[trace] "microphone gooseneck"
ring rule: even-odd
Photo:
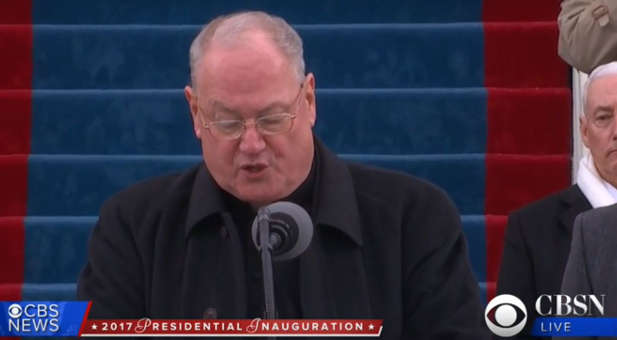
[[[258,235],[258,221],[262,218],[267,218],[269,226],[269,244],[271,247],[273,260],[278,261],[290,260],[302,254],[308,247],[312,239],[313,231],[313,226],[312,221],[305,209],[294,203],[282,201],[260,208],[252,226],[252,238],[254,243],[258,250],[260,250],[261,241]]]
[[[252,226],[252,239],[261,256],[263,276],[265,307],[266,312],[265,319],[272,319],[276,318],[272,261],[283,261],[292,259],[303,253],[308,247],[311,241],[313,233],[313,226],[312,221],[306,210],[296,204],[289,202],[277,202],[259,209]]]

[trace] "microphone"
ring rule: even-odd
[[[305,251],[310,244],[313,234],[313,223],[307,212],[297,204],[281,201],[266,206],[259,209],[252,226],[252,239],[260,254],[262,264],[264,291],[265,319],[276,319],[276,310],[275,305],[272,260],[280,261],[293,259]]]
[[[261,250],[261,243],[259,237],[259,222],[260,218],[268,221],[269,227],[269,241],[272,253],[273,260],[278,261],[283,261],[292,259],[303,253],[308,247],[312,239],[313,233],[313,224],[311,219],[305,209],[298,205],[290,202],[282,201],[260,208],[252,226],[252,240],[258,250]]]

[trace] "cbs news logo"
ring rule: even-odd
[[[7,308],[8,322],[8,331],[11,332],[34,333],[39,332],[58,332],[60,328],[59,321],[60,312],[58,304],[32,303],[22,304],[14,303]]]

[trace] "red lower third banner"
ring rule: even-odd
[[[243,320],[202,320],[152,319],[145,318],[141,319],[130,319],[86,320],[79,335],[84,337],[95,336],[166,336],[266,336],[330,336],[379,337],[382,331],[383,320],[355,319],[285,319],[265,320],[261,319]]]

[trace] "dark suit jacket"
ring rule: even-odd
[[[442,191],[424,181],[402,174],[343,162],[317,142],[318,171],[312,218],[316,227],[312,243],[299,260],[298,290],[303,318],[384,318],[383,339],[482,339],[487,337],[477,283],[471,272],[466,243],[460,224],[460,219],[452,203]],[[93,300],[92,317],[138,318],[145,316],[153,318],[201,318],[204,313],[222,318],[247,318],[247,291],[242,243],[238,231],[221,200],[219,189],[204,166],[200,165],[181,174],[168,176],[141,183],[118,194],[105,203],[90,240],[88,261],[78,281],[78,298]]]
[[[504,247],[497,287],[497,294],[511,294],[520,298],[527,308],[528,316],[527,327],[516,337],[520,339],[527,338],[534,320],[537,316],[534,306],[536,298],[541,294],[555,294],[560,291],[562,275],[565,267],[570,247],[572,230],[576,216],[581,212],[591,209],[590,204],[580,190],[576,184],[567,189],[536,202],[530,204],[511,214],[509,218],[505,236]]]
[[[596,209],[583,213],[576,219],[573,235],[571,250],[563,278],[562,287],[562,293],[573,296],[579,294],[594,294],[598,297],[605,293],[604,317],[617,317],[617,204]],[[601,316],[593,309],[594,316]],[[591,338],[577,338],[581,339],[593,339]],[[617,337],[610,337],[616,340]]]

